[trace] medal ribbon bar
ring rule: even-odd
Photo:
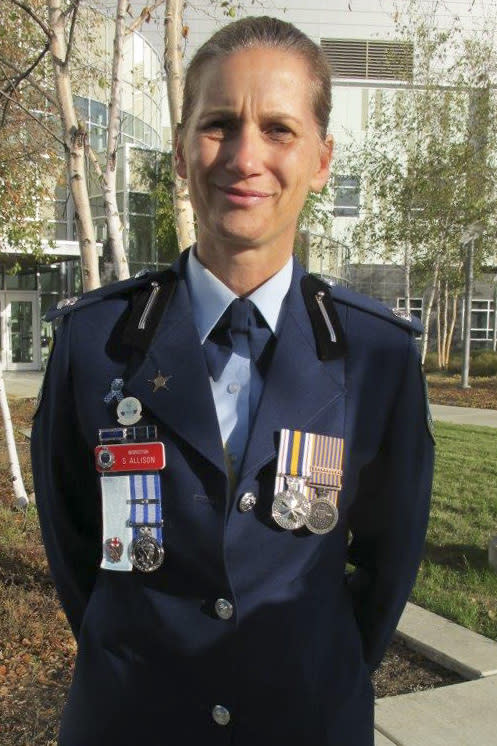
[[[306,464],[308,460],[308,456],[309,442],[306,434],[301,431],[293,431],[286,429],[282,429],[280,435],[280,443],[278,457],[276,482],[275,483],[275,495],[281,492],[291,485],[292,478],[299,478],[300,482],[298,488],[308,499],[309,495],[309,490],[306,484],[306,479],[308,475],[306,471]]]
[[[289,478],[298,477],[302,479],[301,490],[309,500],[316,496],[315,487],[329,487],[330,499],[336,502],[338,498],[338,492],[342,489],[344,439],[326,435],[281,429],[275,486],[275,495],[286,488]]]
[[[130,511],[129,524],[132,528],[134,541],[141,537],[140,527],[149,527],[149,534],[162,546],[162,513],[160,479],[159,472],[154,473],[136,474],[130,475]]]
[[[341,487],[343,454],[343,439],[335,437],[315,434],[307,434],[312,442],[311,450],[312,450],[311,462],[309,466],[309,480],[312,485],[321,486],[330,486],[340,491]]]

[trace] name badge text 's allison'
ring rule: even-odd
[[[148,442],[144,443],[132,443],[100,445],[95,448],[96,470],[101,473],[155,471],[164,469],[166,464],[165,449],[163,442]]]

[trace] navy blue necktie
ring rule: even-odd
[[[210,375],[215,381],[219,379],[232,353],[235,334],[247,334],[251,358],[256,364],[260,372],[264,375],[272,350],[273,344],[268,344],[274,336],[259,311],[250,300],[243,298],[237,298],[229,306],[205,341],[203,346]]]

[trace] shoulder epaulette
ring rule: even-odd
[[[402,309],[394,309],[389,307],[377,300],[371,297],[342,286],[336,285],[328,285],[328,283],[323,282],[328,288],[332,297],[336,302],[345,304],[374,315],[418,335],[422,334],[423,330],[423,325],[417,316],[408,313]]]
[[[53,321],[57,319],[107,298],[116,297],[127,294],[131,291],[141,288],[153,281],[165,276],[167,270],[156,271],[142,270],[133,277],[128,279],[116,282],[110,284],[87,292],[78,297],[74,297],[61,300],[56,306],[48,310],[44,317],[45,321]]]

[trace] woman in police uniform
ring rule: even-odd
[[[417,322],[397,317],[379,303],[346,289],[331,288],[305,273],[291,257],[298,217],[309,190],[320,190],[328,180],[332,143],[326,132],[330,108],[330,74],[320,49],[292,25],[271,18],[247,18],[219,30],[195,55],[187,73],[182,123],[177,137],[176,166],[188,184],[198,226],[198,243],[165,273],[152,273],[95,291],[50,314],[62,318],[33,429],[33,465],[38,508],[48,557],[61,600],[78,641],[78,657],[60,732],[60,746],[228,744],[235,746],[373,746],[373,695],[369,675],[383,655],[415,579],[425,536],[432,471],[432,439],[426,423],[423,383],[414,336]],[[356,569],[346,576],[347,561]]]

